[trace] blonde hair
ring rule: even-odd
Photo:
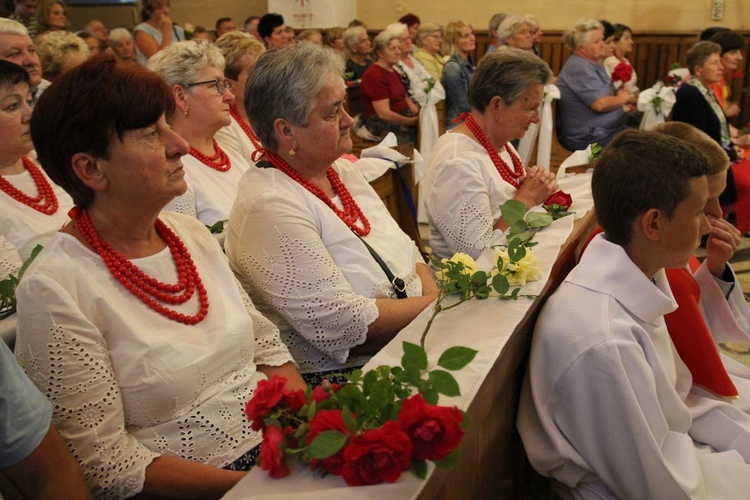
[[[563,41],[568,48],[573,52],[587,41],[589,32],[598,29],[604,31],[603,25],[595,19],[579,19],[572,28],[564,33],[563,37]]]
[[[242,69],[241,65],[247,56],[250,60],[250,70],[251,72],[261,54],[265,52],[265,45],[259,41],[253,36],[247,33],[239,31],[233,31],[224,34],[217,40],[215,44],[224,56],[225,60],[225,64],[224,73],[227,78],[237,80]]]
[[[471,26],[468,22],[461,20],[451,21],[446,25],[441,48],[441,52],[443,55],[452,56],[458,52],[458,42],[461,37],[461,32],[463,28],[467,27],[471,28]]]
[[[51,28],[48,23],[47,18],[52,7],[56,4],[61,5],[65,14],[67,19],[65,29],[69,29],[69,12],[67,6],[63,0],[46,0],[38,6],[36,13],[36,17],[38,28],[38,32],[41,33],[50,30]]]
[[[44,78],[50,80],[54,80],[62,73],[65,56],[71,53],[80,53],[86,57],[89,55],[89,47],[83,39],[71,32],[67,31],[48,31],[38,36],[35,41],[35,45],[40,61]]]

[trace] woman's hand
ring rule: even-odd
[[[160,30],[163,34],[170,33],[171,35],[172,30],[173,22],[168,14],[163,14],[158,17],[157,22]]]
[[[555,178],[555,174],[544,168],[539,166],[533,166],[527,169],[526,177],[522,179],[518,190],[514,199],[523,202],[527,210],[542,203],[554,192],[558,190],[558,186]]]
[[[416,273],[419,277],[422,285],[422,296],[437,298],[439,291],[434,275],[428,266],[421,263],[416,263]]]
[[[728,102],[726,107],[725,112],[726,117],[734,117],[739,115],[741,110],[739,104],[736,102]]]
[[[726,264],[731,260],[738,248],[741,242],[741,232],[726,220],[708,215],[708,220],[711,226],[711,232],[708,237],[706,245],[706,264],[708,269],[712,275],[719,279],[723,279]]]

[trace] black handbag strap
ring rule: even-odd
[[[387,265],[378,254],[360,235],[353,231],[351,232],[360,239],[371,255],[381,268],[394,289],[396,295],[398,299],[403,299],[408,297],[406,291],[404,282],[401,278],[395,277]]]

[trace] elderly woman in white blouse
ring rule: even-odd
[[[263,54],[248,81],[245,104],[252,126],[267,149],[261,161],[242,178],[229,221],[226,249],[231,265],[259,307],[278,323],[284,340],[308,382],[329,372],[340,372],[360,367],[437,297],[437,288],[429,268],[424,264],[414,244],[392,218],[378,196],[359,171],[340,156],[352,147],[350,132],[354,120],[345,112],[346,89],[342,78],[344,62],[333,50],[306,43]],[[382,267],[370,253],[370,248],[384,261]]]
[[[61,188],[51,181],[31,156],[33,148],[29,127],[32,111],[29,103],[31,96],[28,72],[22,67],[8,61],[0,59],[0,235],[14,246],[22,260],[27,259],[37,244],[45,245],[47,241],[68,219],[67,213],[73,204],[71,197]]]
[[[18,289],[18,336],[15,354],[29,377],[54,405],[53,421],[79,463],[96,498],[125,498],[140,494],[148,498],[171,497],[219,498],[241,479],[252,464],[262,436],[251,430],[242,410],[260,381],[277,373],[289,379],[293,388],[305,387],[275,327],[259,314],[235,279],[217,242],[195,219],[176,213],[160,213],[166,203],[186,190],[181,156],[188,152],[188,144],[167,125],[165,113],[175,105],[169,90],[161,78],[139,65],[116,63],[112,56],[101,55],[62,75],[40,98],[30,125],[41,164],[49,175],[73,196],[72,222],[58,232],[28,270]]]
[[[188,142],[190,147],[188,156],[183,159],[188,187],[187,192],[171,201],[165,209],[195,216],[206,226],[215,228],[222,242],[221,226],[227,219],[237,192],[237,186],[240,178],[249,168],[249,162],[233,149],[221,147],[215,137],[219,130],[231,124],[231,108],[235,98],[228,81],[224,75],[225,59],[217,47],[205,41],[187,41],[171,45],[152,56],[148,63],[148,68],[161,75],[170,87],[175,103],[174,110],[168,118],[173,129]]]
[[[543,87],[553,76],[547,64],[531,52],[511,48],[496,51],[482,58],[471,82],[468,95],[471,111],[463,123],[439,139],[434,149],[421,184],[430,225],[430,244],[435,255],[445,259],[460,251],[476,258],[489,246],[503,243],[502,234],[509,227],[501,215],[500,206],[511,198],[520,201],[529,209],[544,202],[558,188],[553,174],[540,166],[525,167],[509,141],[523,137],[531,124],[539,121],[538,111],[543,99]]]
[[[258,58],[265,50],[265,46],[250,34],[239,31],[233,31],[224,34],[216,41],[216,45],[222,53],[226,61],[224,72],[230,90],[235,98],[234,103],[230,105],[231,122],[229,126],[221,128],[215,135],[218,144],[225,149],[232,149],[239,153],[248,163],[252,163],[252,153],[261,147],[260,141],[250,125],[244,106],[244,93],[246,82],[256,63]]]

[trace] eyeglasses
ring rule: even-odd
[[[197,82],[191,83],[186,85],[187,88],[199,85],[206,84],[211,84],[217,91],[220,95],[224,95],[227,88],[228,84],[227,80],[216,78],[216,79]]]

